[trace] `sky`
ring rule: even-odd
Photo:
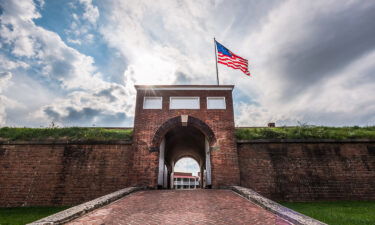
[[[249,60],[251,77],[246,76],[242,72],[219,65],[220,84],[234,84],[235,126],[264,126],[269,122],[276,122],[277,126],[302,124],[331,126],[374,125],[375,113],[375,1],[362,0],[272,0],[266,1],[248,0],[218,1],[180,0],[129,1],[117,0],[107,1],[79,0],[55,1],[51,0],[0,0],[0,126],[35,127],[46,127],[53,123],[63,127],[76,126],[133,126],[135,95],[134,84],[216,84],[215,62],[213,37],[233,52]]]
[[[197,176],[200,171],[200,168],[198,162],[193,159],[189,157],[184,157],[177,161],[174,167],[174,171],[177,172],[189,172],[193,174],[191,175]]]

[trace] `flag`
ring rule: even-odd
[[[218,63],[225,65],[234,69],[238,69],[240,70],[247,75],[250,76],[250,73],[248,69],[248,60],[245,59],[235,54],[229,50],[221,44],[215,40],[218,54]]]

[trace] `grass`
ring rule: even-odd
[[[238,140],[274,139],[332,139],[336,140],[353,139],[375,139],[375,126],[365,127],[334,127],[312,126],[304,126],[291,127],[261,128],[236,128],[235,133]],[[0,139],[4,139],[14,141],[27,141],[50,140],[69,140],[74,141],[78,140],[85,141],[100,141],[123,140],[131,140],[133,129],[119,129],[97,128],[84,128],[80,127],[60,128],[14,128],[4,127],[0,129]]]
[[[100,141],[123,140],[131,140],[132,136],[132,129],[117,129],[95,128],[82,128],[78,127],[62,128],[13,128],[5,127],[0,129],[0,138],[13,141],[25,141],[52,140],[70,140],[74,141],[78,140],[87,141]]]
[[[61,207],[24,207],[4,208],[0,208],[0,225],[21,225],[29,223],[42,218],[53,214],[66,209],[70,207],[63,206],[59,206]]]
[[[317,219],[330,225],[375,225],[375,201],[336,201],[334,202],[320,202],[298,203],[282,202],[281,204],[296,211],[309,216],[313,218]]]
[[[270,139],[332,139],[336,140],[351,139],[375,139],[375,126],[365,127],[334,127],[312,126],[299,126],[295,127],[287,127],[265,128],[236,128],[236,135],[237,139],[242,140]]]

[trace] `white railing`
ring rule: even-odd
[[[174,181],[174,185],[199,185],[199,181],[194,182],[194,181],[189,182],[187,181]]]

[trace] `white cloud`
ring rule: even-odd
[[[123,80],[116,85],[111,83],[106,75],[98,72],[93,58],[67,46],[57,34],[36,25],[33,20],[41,16],[32,1],[4,1],[0,27],[2,46],[11,47],[12,58],[0,53],[0,71],[11,71],[15,77],[18,69],[35,69],[52,83],[68,94],[41,108],[44,118],[55,116],[63,122],[74,117],[90,122],[104,121],[99,114],[116,117],[122,110],[128,119],[134,113],[135,95],[134,84],[216,84],[216,79],[212,36],[214,36],[232,51],[248,59],[253,77],[249,78],[237,71],[219,65],[221,84],[235,84],[240,97],[235,99],[236,115],[236,124],[253,126],[258,125],[263,126],[272,121],[281,124],[294,124],[298,121],[316,124],[337,125],[374,124],[374,81],[373,77],[374,67],[373,14],[374,4],[367,2],[329,0],[325,1],[304,2],[292,0],[262,3],[249,1],[238,2],[212,1],[125,1],[95,2],[88,0],[78,0],[85,11],[79,13],[77,5],[72,4],[72,22],[66,33],[67,42],[76,45],[94,43],[99,38],[94,31],[98,31],[115,54],[119,53],[124,60]],[[122,90],[121,100],[111,102],[109,93],[105,98],[105,92],[115,86]],[[49,115],[44,114],[46,108],[51,109]],[[92,116],[84,118],[84,112]]]
[[[67,46],[56,33],[44,29],[34,24],[33,19],[41,17],[40,16],[31,0],[29,1],[13,1],[5,5],[3,15],[1,15],[2,22],[0,30],[6,43],[10,43],[14,46],[12,52],[17,56],[27,56],[32,58],[34,66],[38,65],[42,67],[42,73],[47,77],[53,81],[60,81],[64,88],[70,89],[75,88],[94,89],[92,88],[103,86],[100,76],[96,71],[92,57],[82,54],[76,50]]]
[[[6,122],[6,116],[5,107],[13,102],[6,97],[7,96],[2,95],[2,93],[7,87],[11,78],[12,78],[12,74],[9,72],[0,72],[0,126],[4,125]]]
[[[66,29],[65,32],[68,36],[67,41],[72,44],[78,45],[87,44],[93,44],[95,37],[92,33],[96,27],[98,18],[99,20],[100,13],[98,7],[93,4],[92,0],[78,0],[77,2],[82,5],[83,9],[83,13],[78,11],[71,14],[72,19],[72,23],[70,25],[69,29]],[[77,10],[77,5],[71,2],[70,6],[73,10]]]
[[[47,30],[35,24],[32,20],[41,17],[35,6],[31,0],[27,1],[18,1],[6,2],[1,19],[1,24],[0,31],[4,44],[11,46],[11,51],[17,60],[17,62],[0,53],[0,69],[7,71],[13,71],[17,74],[16,68],[27,68],[29,64],[33,64],[33,69],[42,68],[37,72],[45,77],[39,77],[43,79],[47,78],[51,83],[56,82],[60,89],[67,93],[65,96],[57,99],[50,99],[51,103],[39,109],[36,115],[32,115],[36,112],[31,112],[29,117],[37,116],[33,119],[50,119],[52,114],[47,114],[46,107],[59,114],[58,118],[61,122],[65,122],[71,118],[76,125],[80,125],[79,117],[81,113],[92,112],[99,114],[86,119],[84,114],[82,118],[87,123],[104,121],[106,117],[111,118],[118,117],[124,120],[127,115],[125,114],[131,106],[126,97],[127,91],[124,91],[121,85],[112,84],[103,80],[102,76],[94,65],[94,61],[92,57],[83,54],[65,44],[58,34]],[[104,97],[94,96],[101,91],[111,88],[117,89],[112,92],[115,97],[121,93],[121,99],[117,97],[115,102],[105,101]],[[92,36],[88,34],[87,38],[93,40]],[[2,112],[5,112],[5,104],[3,104]],[[68,115],[69,108],[71,115]],[[92,10],[88,5],[88,10]],[[84,2],[87,4],[91,2]],[[101,116],[105,117],[100,119]]]
[[[84,8],[83,18],[89,21],[90,23],[95,24],[97,20],[99,17],[99,12],[98,7],[94,6],[92,2],[92,0],[79,0],[80,3],[83,4]]]
[[[176,162],[174,169],[175,172],[189,172],[193,174],[193,175],[197,175],[198,172],[200,172],[200,169],[199,165],[194,159],[186,157],[181,159]]]
[[[238,104],[238,109],[236,123],[240,125],[264,126],[269,122],[276,122],[280,125],[295,124],[299,121],[304,123],[328,125],[367,125],[374,124],[374,108],[371,103],[375,101],[374,79],[369,79],[369,75],[375,71],[374,60],[374,52],[366,53],[370,50],[365,48],[356,52],[362,44],[360,39],[371,38],[366,32],[361,36],[347,36],[346,32],[359,33],[354,29],[362,29],[355,26],[356,23],[363,23],[367,20],[356,18],[354,13],[360,13],[365,14],[370,11],[367,4],[362,5],[354,1],[317,1],[311,2],[287,1],[271,12],[258,31],[249,33],[245,45],[247,56],[252,62],[252,72],[254,76],[250,82],[236,82],[245,95],[256,100],[258,104],[250,105],[243,103]],[[341,51],[346,45],[346,38],[352,49],[345,52]],[[360,82],[366,76],[367,83]],[[346,64],[339,65],[343,60],[347,60]],[[342,15],[339,21],[337,15]],[[344,58],[346,53],[350,57]],[[342,48],[340,42],[344,43]]]
[[[128,60],[129,67],[125,74],[127,76],[132,76],[132,78],[127,78],[138,84],[173,84],[176,80],[176,73],[181,72],[187,75],[188,78],[196,80],[197,83],[207,83],[214,75],[214,62],[212,57],[213,51],[211,42],[210,25],[203,19],[206,13],[210,13],[211,4],[207,2],[197,1],[193,4],[184,2],[168,1],[143,1],[131,2],[115,1],[102,7],[105,8],[103,15],[105,18],[105,23],[100,27],[100,31],[109,45],[114,48],[119,50]]]
[[[21,68],[25,69],[30,67],[30,65],[22,61],[17,61],[11,60],[4,56],[5,55],[0,54],[0,70],[8,71],[16,69]]]
[[[93,91],[75,91],[62,98],[56,99],[53,103],[43,106],[36,115],[36,118],[44,119],[46,121],[53,121],[62,126],[74,126],[81,125],[90,126],[94,124],[102,126],[129,126],[126,120],[128,116],[131,103],[130,104],[127,92],[122,85],[112,84],[104,88]]]

